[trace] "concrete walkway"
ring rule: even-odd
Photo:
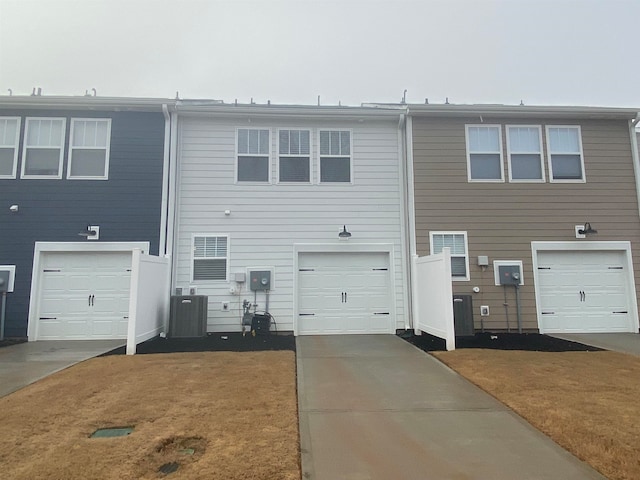
[[[42,378],[80,362],[107,352],[126,344],[126,340],[74,340],[72,341],[41,341],[18,344],[0,348],[0,397],[7,395]]]
[[[549,334],[551,336],[562,339],[602,348],[608,350],[631,354],[640,356],[640,334],[634,333],[581,333],[577,334]]]
[[[579,480],[604,478],[535,429],[507,408],[432,357],[393,335],[298,336],[297,341],[298,390],[303,480],[430,480],[503,480],[554,479]]]

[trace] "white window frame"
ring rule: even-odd
[[[320,185],[331,185],[335,186],[340,185],[354,185],[354,162],[353,139],[353,130],[346,128],[323,128],[318,130],[317,135],[317,147],[318,156],[317,175],[317,183]],[[333,132],[331,131],[345,132],[349,132],[350,148],[349,160],[350,166],[350,182],[322,182],[321,175],[321,170],[322,158],[343,158],[347,156],[342,154],[336,155],[323,155],[321,152],[321,134],[324,132]]]
[[[581,126],[579,125],[546,125],[545,129],[547,149],[547,159],[549,171],[549,179],[550,183],[586,183],[586,174],[584,160]],[[578,134],[579,151],[573,153],[580,155],[581,172],[582,176],[581,179],[554,179],[552,161],[552,155],[554,154],[551,149],[551,144],[549,136],[549,130],[554,128],[565,128],[577,130]],[[562,156],[562,153],[558,154]]]
[[[230,234],[202,233],[196,233],[192,235],[190,247],[191,247],[190,278],[190,283],[198,285],[211,283],[214,282],[229,282],[230,274]],[[225,279],[213,280],[209,280],[205,279],[199,280],[194,279],[195,271],[195,239],[198,237],[218,237],[216,238],[226,237],[227,245],[226,257],[197,257],[197,259],[219,259],[226,258],[226,266]]]
[[[546,183],[545,171],[545,167],[542,138],[542,130],[541,125],[506,125],[507,150],[507,154],[509,174],[509,182],[518,183]],[[540,156],[541,178],[539,179],[512,179],[512,155],[522,155],[524,154],[532,155],[536,154]],[[513,128],[535,128],[538,132],[539,152],[511,152],[511,145],[510,130]]]
[[[293,127],[289,128],[278,128],[276,132],[276,158],[277,184],[292,185],[311,184],[313,180],[312,155],[313,155],[312,140],[313,138],[311,129],[305,128],[296,128]],[[286,154],[280,154],[280,131],[305,131],[309,133],[309,152],[308,156],[309,166],[309,181],[298,182],[282,181],[280,179],[280,157],[301,157],[306,155]]]
[[[66,134],[66,118],[62,117],[26,117],[25,129],[22,153],[21,178],[28,179],[62,179],[64,153]],[[25,174],[26,158],[28,149],[34,149],[55,148],[51,146],[27,146],[28,141],[29,127],[30,122],[35,120],[62,121],[61,138],[61,147],[54,147],[60,149],[57,175],[29,175]]]
[[[468,182],[491,183],[504,183],[505,179],[504,170],[504,165],[502,127],[500,124],[467,124],[465,127],[465,139],[467,163],[467,170]],[[500,179],[473,179],[471,175],[471,153],[476,154],[494,154],[499,153],[500,163]],[[497,128],[500,149],[499,152],[493,151],[483,151],[471,152],[469,142],[469,128]]]
[[[67,160],[67,174],[66,178],[70,180],[108,180],[110,154],[111,134],[111,118],[71,118],[69,148]],[[71,172],[72,156],[74,148],[88,150],[105,150],[105,163],[104,174],[101,176],[72,176]],[[77,122],[88,122],[86,121],[99,122],[107,122],[106,147],[89,147],[85,146],[81,147],[74,147],[73,145],[75,132],[75,126]]]
[[[452,281],[470,281],[469,260],[468,235],[466,231],[430,231],[429,234],[430,254],[433,255],[437,253],[434,250],[434,242],[433,238],[437,235],[462,235],[464,239],[465,249],[465,269],[466,275],[465,277],[459,276],[451,276]],[[451,258],[459,258],[463,255],[451,253]]]
[[[2,143],[5,139],[0,139],[0,148],[14,148],[14,154],[12,172],[10,175],[0,175],[0,179],[15,179],[17,175],[18,154],[19,150],[20,131],[21,123],[21,117],[0,116],[0,121],[17,121],[16,129],[16,133],[13,145],[6,143]]]
[[[236,184],[251,185],[264,185],[272,183],[272,132],[271,128],[265,127],[237,127],[235,133],[235,162],[234,181]],[[268,131],[269,138],[268,143],[268,154],[239,154],[238,148],[239,130],[259,131],[264,130]],[[239,170],[238,165],[240,155],[250,157],[266,157],[268,166],[268,177],[266,181],[255,181],[239,180],[238,177]]]

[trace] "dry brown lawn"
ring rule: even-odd
[[[511,408],[562,446],[612,480],[640,480],[640,358],[615,352],[566,352],[558,353],[469,349],[450,352],[432,352],[436,357]]]
[[[95,358],[72,367],[0,399],[0,478],[16,480],[131,479],[221,479],[300,480],[296,386],[295,353],[290,351],[239,353],[224,352],[182,353]],[[97,428],[135,426],[132,435],[116,438],[88,438]],[[177,472],[167,475],[158,472],[160,466],[173,462],[180,464]]]

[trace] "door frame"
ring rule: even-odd
[[[298,275],[299,255],[307,253],[375,253],[388,255],[389,263],[389,300],[390,304],[389,333],[395,334],[396,328],[396,299],[395,258],[394,245],[390,243],[367,244],[359,243],[319,244],[310,244],[294,243],[293,248],[294,285],[293,292],[293,321],[294,335],[298,337],[299,333],[298,321],[299,315],[299,302],[298,298],[299,294]]]
[[[60,252],[66,253],[115,252],[133,252],[134,249],[139,249],[144,253],[148,253],[150,248],[150,242],[142,242],[103,242],[95,243],[73,242],[36,242],[34,249],[34,257],[32,271],[27,334],[29,341],[36,341],[38,333],[38,322],[42,291],[42,284],[41,265],[44,254]]]
[[[630,326],[634,332],[638,332],[639,323],[637,298],[632,257],[631,242],[627,241],[593,241],[583,242],[561,241],[531,241],[533,271],[536,307],[536,312],[538,327],[540,333],[546,333],[542,325],[541,304],[539,291],[538,264],[538,253],[552,251],[568,252],[615,251],[623,253],[626,262],[627,270],[627,279],[626,279],[629,296],[628,300],[630,312],[629,318]]]

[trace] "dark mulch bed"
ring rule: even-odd
[[[258,335],[254,337],[249,332],[244,336],[238,332],[232,333],[213,333],[203,337],[170,339],[157,337],[137,346],[137,354],[219,351],[232,351],[236,352],[251,351],[287,350],[295,351],[295,337],[291,335]],[[104,354],[103,356],[112,355],[122,355],[126,353],[124,346]]]
[[[550,352],[581,351],[602,351],[600,348],[560,339],[546,335],[534,333],[492,333],[484,332],[471,337],[456,337],[456,349],[473,348],[507,350],[520,350]],[[419,336],[401,336],[406,340],[424,351],[445,351],[445,341],[437,337],[427,334]]]
[[[4,347],[21,343],[24,343],[28,340],[25,338],[6,338],[0,341],[0,348]]]

